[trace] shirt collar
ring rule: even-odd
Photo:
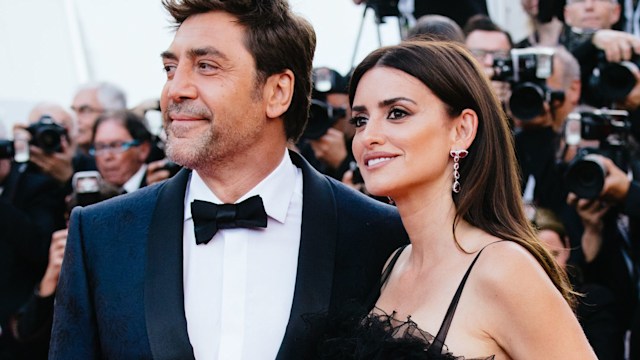
[[[294,193],[297,169],[291,160],[289,153],[285,149],[285,153],[281,162],[272,172],[252,189],[242,196],[236,203],[255,195],[261,195],[266,213],[270,217],[281,223],[285,221],[289,206]],[[222,204],[222,202],[207,186],[196,170],[192,171],[187,190],[184,215],[185,220],[191,219],[191,202],[198,200],[208,201],[217,204]]]
[[[143,164],[135,174],[123,185],[123,189],[128,193],[134,192],[134,191],[139,189],[143,178],[146,172],[147,168],[147,164]]]

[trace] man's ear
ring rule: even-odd
[[[263,93],[266,105],[266,114],[268,118],[277,118],[283,115],[289,107],[291,103],[294,91],[295,77],[293,73],[290,69],[287,69],[283,72],[269,76],[265,82]]]
[[[453,120],[452,135],[452,150],[468,149],[471,145],[476,136],[478,124],[478,117],[475,111],[471,109],[465,109]]]

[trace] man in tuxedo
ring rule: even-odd
[[[379,275],[389,254],[407,238],[395,209],[376,202],[315,171],[300,155],[286,150],[288,142],[297,139],[305,125],[308,113],[315,34],[309,22],[291,13],[286,0],[187,0],[179,1],[165,0],[164,4],[178,26],[174,40],[162,56],[167,78],[161,97],[164,124],[168,138],[167,153],[172,160],[186,167],[171,179],[72,213],[69,235],[57,296],[50,359],[91,358],[137,359],[304,359],[314,354],[314,340],[306,323],[307,315],[331,313],[354,301],[364,306],[379,283]]]

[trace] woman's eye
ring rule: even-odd
[[[355,116],[350,119],[349,122],[357,128],[358,128],[366,124],[368,120],[366,117],[362,116]]]
[[[392,109],[389,113],[388,118],[391,119],[399,119],[404,118],[407,114],[407,112],[403,110],[397,109]]]

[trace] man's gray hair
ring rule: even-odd
[[[563,67],[563,73],[562,82],[564,89],[568,88],[573,81],[581,79],[580,66],[578,62],[574,56],[563,46],[555,46],[554,49],[554,56],[562,63]]]
[[[126,96],[123,90],[114,84],[106,82],[93,82],[81,86],[78,91],[94,89],[96,90],[96,95],[98,100],[105,111],[126,110],[127,107]]]

